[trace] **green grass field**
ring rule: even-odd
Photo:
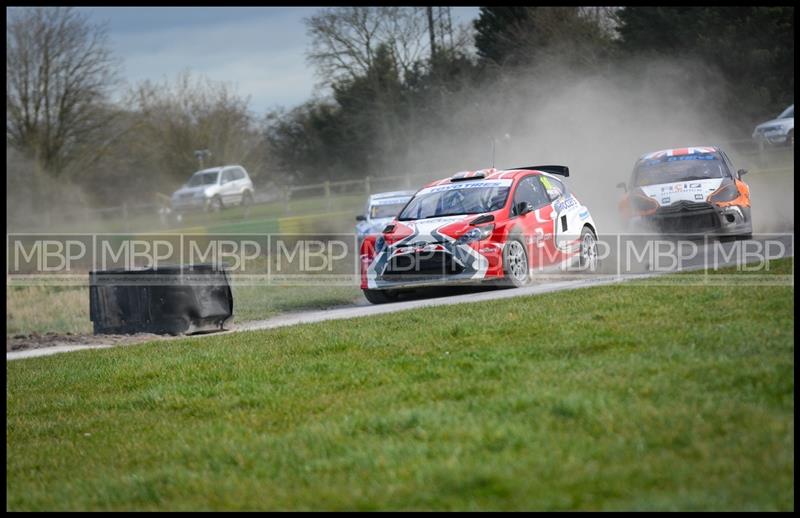
[[[351,231],[355,223],[354,216],[361,211],[366,200],[366,193],[332,194],[330,198],[319,196],[294,199],[287,203],[281,200],[244,207],[234,206],[213,214],[200,211],[186,212],[181,222],[171,221],[163,223],[154,209],[141,213],[132,214],[124,220],[119,212],[110,213],[103,217],[92,215],[88,218],[82,213],[69,216],[55,214],[51,215],[48,226],[46,219],[28,222],[29,228],[13,228],[14,232],[88,233],[97,232],[114,233],[137,232],[167,232],[203,229],[211,233],[235,232],[240,233],[257,233],[280,232],[280,219],[335,213],[337,217],[332,222],[332,229],[321,229],[330,232]]]
[[[7,508],[11,510],[279,510],[325,509],[554,510],[792,510],[794,506],[793,286],[653,286],[625,284],[497,301],[416,310],[381,316],[222,336],[194,338],[7,362]],[[791,259],[773,263],[772,273],[791,274]]]
[[[88,287],[25,286],[7,288],[6,296],[7,306],[7,336],[36,333],[57,333],[92,334],[92,323],[90,319]],[[361,298],[360,288],[354,285],[287,286],[273,285],[259,286],[237,285],[232,286],[234,298],[234,316],[236,322],[264,319],[286,312],[314,309],[321,309],[353,303]]]

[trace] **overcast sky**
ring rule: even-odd
[[[180,71],[188,69],[216,81],[223,80],[232,83],[240,96],[250,96],[250,108],[260,115],[277,106],[291,107],[310,99],[315,83],[314,70],[306,63],[305,54],[310,42],[302,19],[313,14],[318,8],[249,7],[245,8],[209,7],[173,7],[167,8],[145,7],[94,7],[78,9],[95,21],[108,23],[110,43],[117,57],[121,58],[124,78],[133,84],[145,79],[160,81],[166,78],[173,79]],[[477,18],[478,7],[452,7],[453,25]]]

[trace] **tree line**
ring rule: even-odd
[[[566,74],[614,74],[626,60],[684,59],[696,64],[685,80],[702,88],[723,86],[724,95],[714,97],[715,108],[730,121],[731,138],[747,138],[754,123],[772,117],[793,101],[793,7],[482,7],[473,24],[453,27],[447,7],[337,7],[314,10],[305,21],[310,43],[306,58],[317,74],[321,94],[296,107],[278,109],[260,116],[251,112],[248,101],[228,85],[194,77],[188,70],[160,83],[148,81],[120,90],[119,61],[110,51],[107,28],[71,8],[16,8],[7,13],[7,202],[42,209],[70,198],[70,202],[102,207],[171,191],[199,167],[193,151],[206,148],[212,153],[205,166],[239,162],[249,170],[257,184],[301,183],[454,168],[442,162],[448,148],[462,162],[486,165],[490,140],[505,132],[505,118],[514,117],[513,108],[503,104],[511,93],[547,96],[534,71],[558,70]]]

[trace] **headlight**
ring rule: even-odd
[[[476,241],[487,239],[491,234],[494,228],[493,224],[483,226],[474,228],[470,230],[458,238],[457,243],[464,244]]]
[[[736,199],[740,194],[736,185],[733,181],[726,181],[719,188],[708,196],[707,201],[711,203],[727,202]]]
[[[650,197],[646,196],[643,191],[634,191],[631,196],[631,207],[635,210],[639,212],[645,212],[654,210],[658,208],[658,204],[655,200]]]

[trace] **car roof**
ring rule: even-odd
[[[233,164],[231,165],[219,166],[205,169],[197,171],[194,174],[219,172],[225,169],[237,167],[241,167],[241,166],[237,164]]]
[[[490,168],[486,169],[471,171],[462,171],[442,179],[431,182],[423,187],[424,188],[450,183],[453,177],[458,175],[463,177],[467,177],[475,175],[483,174],[483,177],[474,178],[475,180],[490,181],[508,179],[514,180],[522,176],[533,174],[545,175],[552,178],[557,178],[543,171],[532,169],[501,169]],[[463,179],[459,181],[471,181]]]
[[[719,152],[719,148],[715,146],[695,146],[693,147],[671,148],[643,154],[645,155],[640,156],[638,160],[651,159],[655,159],[674,156],[681,156],[697,154],[713,154]]]

